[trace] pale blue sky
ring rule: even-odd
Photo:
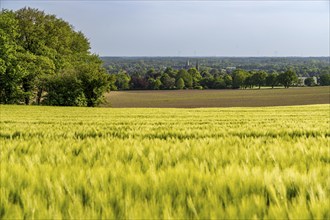
[[[285,1],[281,0],[273,1],[162,1],[116,1],[110,0],[96,1],[60,0],[54,1],[44,0],[26,1],[10,0],[0,0],[1,8],[16,10],[26,6],[40,9],[64,19],[74,26],[76,30],[82,31],[90,41],[92,47],[91,51],[102,56],[233,56],[329,56],[329,0],[317,1]]]

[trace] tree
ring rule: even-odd
[[[193,83],[193,87],[199,86],[199,83],[202,78],[201,74],[200,74],[196,68],[190,68],[188,71],[189,74],[191,75]]]
[[[266,84],[267,86],[271,86],[273,89],[278,83],[278,75],[275,71],[274,73],[271,73],[267,75],[266,80]]]
[[[229,74],[225,74],[223,77],[224,81],[226,85],[226,88],[231,88],[232,84],[232,78]]]
[[[315,86],[315,82],[313,77],[309,77],[304,80],[304,84],[308,86]]]
[[[155,79],[153,78],[149,78],[148,81],[149,89],[156,90],[160,89],[160,88],[162,84],[159,78]]]
[[[118,90],[117,86],[116,85],[116,79],[117,81],[116,76],[115,74],[109,74],[109,78],[108,79],[109,83],[109,87],[110,91],[114,91]]]
[[[24,75],[22,79],[21,85],[23,92],[24,98],[24,102],[27,106],[30,104],[32,99],[36,98],[36,104],[40,104],[42,96],[44,89],[44,80],[50,75],[54,75],[55,71],[55,66],[53,62],[48,57],[44,56],[35,55],[28,51],[17,56],[20,62],[20,71]]]
[[[266,76],[267,78],[267,73],[264,71],[259,71],[255,72],[252,76],[252,78],[253,84],[258,86],[259,88],[259,90],[261,86],[265,84]]]
[[[20,53],[20,48],[17,42],[19,35],[19,28],[17,19],[15,18],[15,14],[11,11],[4,10],[0,12],[0,103],[8,104],[13,103],[17,103],[21,101],[23,96],[23,92],[21,86],[22,79],[24,76],[20,69],[19,61],[17,58]]]
[[[171,77],[166,73],[163,73],[160,79],[162,84],[162,88],[165,89],[171,89],[175,88],[175,79]]]
[[[202,78],[199,83],[202,87],[208,89],[208,88],[212,88],[213,86],[214,77],[206,70],[204,70],[203,72],[202,70],[201,76],[202,74]]]
[[[214,77],[213,88],[216,89],[224,89],[226,88],[226,84],[223,78],[219,76],[215,78]]]
[[[200,80],[200,85],[204,88],[206,89],[213,88],[214,79],[213,76],[208,77],[202,78],[201,82]]]
[[[244,80],[243,84],[245,89],[248,87],[251,88],[253,88],[256,84],[254,80],[253,75],[256,73],[254,72],[248,72]]]
[[[248,76],[247,72],[243,70],[239,69],[237,69],[232,72],[232,88],[235,89],[240,88],[244,83],[245,78]]]
[[[95,56],[88,56],[89,62],[85,62],[81,63],[77,66],[77,77],[81,82],[82,90],[86,99],[87,107],[93,107],[103,102],[103,94],[107,91],[109,91],[109,77],[104,68],[101,67],[102,63],[100,62],[98,57],[94,55]]]
[[[218,69],[214,68],[210,70],[210,74],[214,77],[216,77],[220,75],[220,73]]]
[[[116,80],[115,84],[119,91],[120,90],[125,90],[129,89],[129,86],[130,78],[127,74],[126,72],[122,71],[120,71],[116,76]]]
[[[47,91],[47,95],[45,96],[44,103],[48,105],[65,106],[86,106],[86,101],[80,80],[78,80],[76,72],[73,70],[66,70],[65,72],[61,73],[48,77],[46,85]]]
[[[284,86],[286,88],[288,88],[296,82],[297,82],[298,79],[295,72],[291,69],[288,70],[279,74],[278,77],[278,82]]]
[[[330,73],[325,73],[321,75],[320,76],[320,85],[323,86],[329,86],[330,84]]]
[[[152,68],[148,70],[146,74],[146,78],[149,79],[150,78],[155,79],[159,78],[161,74],[157,71],[156,72],[154,68]]]
[[[161,78],[157,78],[154,83],[154,89],[158,90],[159,89],[161,88],[162,83],[160,79]]]
[[[181,69],[181,71],[180,69],[177,75],[177,81],[180,78],[182,78],[184,82],[186,88],[192,88],[193,84],[193,80],[192,75],[189,74],[185,69]]]
[[[185,81],[181,78],[179,78],[176,83],[176,88],[179,89],[183,89],[185,85],[184,82]]]
[[[36,9],[24,8],[14,12],[5,10],[0,12],[0,79],[0,95],[1,93],[0,103],[21,103],[30,104],[35,97],[35,103],[40,104],[44,94],[49,97],[57,93],[51,93],[56,90],[48,91],[47,89],[56,82],[65,85],[62,78],[73,82],[79,81],[79,83],[87,101],[87,106],[94,106],[101,101],[103,93],[109,88],[109,78],[101,64],[99,57],[92,55],[89,50],[90,45],[86,37],[80,32],[76,32],[70,24],[60,19],[53,15],[48,15],[43,12]],[[54,77],[61,77],[62,80],[55,80]],[[68,74],[64,76],[65,72],[71,72],[75,74]],[[73,77],[73,80],[69,80],[68,77]],[[69,88],[67,85],[61,89]]]
[[[54,16],[47,15],[43,12],[36,9],[24,8],[15,12],[16,20],[17,18],[20,34],[17,42],[24,51],[19,58],[24,75],[22,88],[23,88],[25,104],[29,104],[32,98],[36,97],[36,103],[40,104],[41,96],[43,92],[43,86],[45,75],[55,74],[55,64],[56,56],[60,57],[59,51],[55,49],[54,41],[52,41],[54,35],[56,34],[61,41],[55,46],[61,45],[62,47],[65,37],[70,38],[73,32],[68,24]],[[51,32],[54,23],[60,21],[66,24],[61,26],[68,30],[65,32],[60,28],[55,32]],[[62,71],[59,68],[56,72]],[[62,36],[58,36],[60,32]]]
[[[134,73],[131,77],[130,86],[132,89],[147,89],[149,87],[149,83],[147,78],[142,76],[142,75],[138,73]]]
[[[165,73],[169,75],[167,76],[170,76],[172,78],[176,78],[177,72],[177,71],[172,69],[171,67],[167,67],[164,72]]]

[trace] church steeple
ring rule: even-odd
[[[189,58],[186,63],[186,64],[185,68],[188,69],[189,69],[190,65],[190,63]]]

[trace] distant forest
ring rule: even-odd
[[[213,89],[236,88],[252,88],[255,86],[280,86],[288,87],[294,85],[305,85],[309,86],[330,84],[330,62],[329,57],[101,57],[105,68],[111,76],[111,90],[144,89]],[[298,81],[303,79],[303,83]]]

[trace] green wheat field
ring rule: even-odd
[[[75,219],[79,218],[84,219],[217,219],[330,219],[330,154],[329,150],[330,132],[329,128],[330,112],[330,104],[278,107],[173,109],[142,108],[120,109],[28,106],[1,106],[0,160],[1,164],[0,194],[0,219]]]

